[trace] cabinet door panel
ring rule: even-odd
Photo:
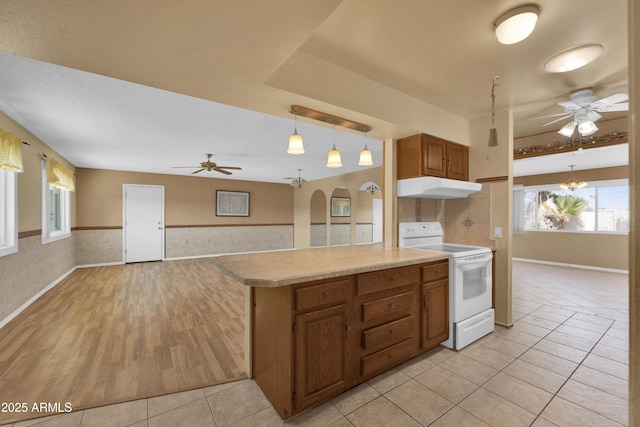
[[[449,302],[448,279],[430,283],[423,284],[423,312],[422,316],[423,320],[422,329],[422,348],[425,350],[436,346],[449,338]]]
[[[441,177],[446,177],[446,142],[438,138],[425,135],[423,136],[422,155],[422,175]]]
[[[348,319],[347,304],[341,305],[296,316],[295,348],[296,352],[295,386],[296,400],[294,404],[296,411],[305,409],[326,400],[347,388],[347,333]]]
[[[468,147],[450,142],[447,146],[447,178],[466,181],[468,180]]]

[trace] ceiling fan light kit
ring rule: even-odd
[[[539,9],[536,5],[531,4],[517,7],[510,10],[499,17],[495,23],[494,28],[495,35],[501,44],[515,44],[527,38],[534,30],[538,19]]]
[[[628,98],[628,94],[624,93],[619,93],[603,98],[593,95],[593,91],[589,89],[584,89],[571,94],[569,101],[560,102],[557,104],[564,108],[564,112],[530,118],[529,120],[544,118],[559,117],[543,125],[547,126],[557,122],[571,118],[571,120],[557,132],[566,137],[571,137],[576,127],[581,136],[588,136],[598,131],[598,127],[594,124],[603,116],[598,112],[628,111],[629,107]]]
[[[545,64],[545,71],[552,73],[562,73],[578,69],[590,63],[600,56],[603,51],[603,46],[596,44],[590,44],[575,47],[560,53],[549,59]]]

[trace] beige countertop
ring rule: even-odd
[[[233,275],[245,285],[257,287],[275,287],[359,273],[429,262],[449,258],[448,254],[439,252],[405,248],[387,248],[380,245],[361,245],[353,246],[328,247],[243,254],[222,256],[215,258],[214,262]]]

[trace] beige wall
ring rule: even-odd
[[[18,174],[18,228],[20,235],[32,234],[28,237],[20,237],[18,243],[18,253],[0,257],[0,291],[3,295],[0,299],[0,321],[8,316],[31,298],[41,292],[54,281],[70,271],[76,264],[75,238],[72,232],[72,237],[42,245],[41,240],[41,153],[54,158],[68,168],[74,170],[71,164],[41,141],[0,111],[0,127],[30,143],[21,147],[25,172]],[[71,193],[71,227],[76,225],[76,193]]]
[[[552,232],[533,231],[521,235],[515,234],[513,238],[513,257],[557,263],[579,265],[619,270],[628,270],[629,266],[628,249],[629,235],[588,233]]]
[[[77,168],[78,216],[78,227],[99,227],[122,226],[123,210],[123,199],[122,194],[123,184],[165,185],[165,222],[168,227],[178,225],[270,224],[293,224],[293,188],[286,184],[265,183],[224,179],[103,170]],[[245,191],[250,192],[250,217],[216,217],[215,212],[215,204],[216,190]]]

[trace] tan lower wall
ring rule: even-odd
[[[558,263],[572,264],[619,270],[629,270],[628,243],[628,235],[587,233],[549,232],[532,231],[513,235],[513,257]]]
[[[42,245],[40,235],[33,236],[19,239],[19,252],[0,258],[0,267],[2,287],[2,298],[0,298],[0,321],[10,315],[22,305],[76,266],[75,249],[75,236],[73,232],[72,237]]]

